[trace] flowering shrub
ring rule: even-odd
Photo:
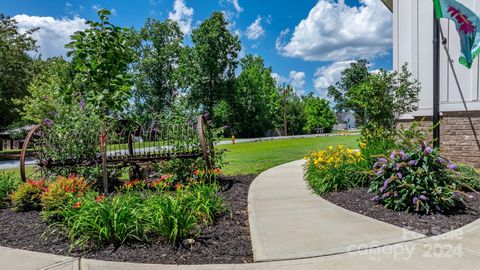
[[[23,212],[34,210],[40,210],[41,206],[40,200],[42,192],[46,189],[46,182],[43,180],[34,181],[36,180],[27,180],[25,183],[21,184],[15,192],[11,196],[12,201],[13,205],[13,210]]]
[[[341,190],[355,187],[365,185],[368,179],[368,175],[362,170],[364,158],[360,152],[352,149],[346,149],[344,146],[340,145],[335,148],[331,146],[324,150],[312,153],[304,159],[307,160],[305,177],[310,186],[316,193],[321,194],[328,192]]]
[[[374,176],[369,190],[377,195],[371,200],[377,201],[386,207],[398,211],[405,210],[428,214],[431,211],[448,211],[458,207],[463,206],[463,199],[465,195],[461,190],[468,186],[456,176],[462,176],[458,170],[458,166],[440,156],[438,149],[430,147],[427,143],[422,143],[416,147],[410,148],[404,151],[392,151],[389,157],[382,157],[377,160],[373,167]]]
[[[59,176],[54,181],[50,182],[44,190],[40,197],[42,209],[42,214],[45,219],[53,218],[54,219],[58,217],[58,212],[68,201],[70,196],[78,197],[83,195],[87,191],[89,190],[91,186],[84,178],[72,175],[68,177]]]

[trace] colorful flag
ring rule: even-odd
[[[443,18],[454,21],[460,37],[462,54],[459,60],[459,62],[469,68],[471,68],[473,61],[478,54],[480,54],[480,19],[476,14],[464,5],[454,0],[434,0],[435,12],[438,19]]]

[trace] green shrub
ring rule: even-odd
[[[12,173],[10,173],[0,172],[0,208],[4,208],[9,206],[10,202],[10,196],[17,188],[20,183],[20,179],[17,177]]]
[[[211,184],[199,183],[200,184],[193,185],[187,190],[187,194],[184,198],[188,201],[187,206],[192,210],[199,219],[205,223],[205,225],[210,225],[214,223],[216,216],[226,211],[226,207],[223,201],[223,198],[218,195],[219,187],[216,183]]]
[[[365,164],[364,159],[360,152],[348,149],[342,146],[335,147],[337,148],[331,147],[321,151],[311,153],[306,159],[307,161],[305,169],[305,178],[309,185],[317,194],[321,194],[334,191],[338,191],[365,185],[368,181],[368,170],[364,169]]]
[[[36,181],[32,180],[27,180],[27,182],[21,184],[15,192],[11,196],[12,201],[15,211],[23,212],[35,210],[41,210],[40,198],[42,193],[46,187],[46,184],[44,180],[40,180]]]
[[[461,173],[455,176],[467,186],[467,189],[473,189],[477,191],[480,191],[480,187],[479,172],[475,167],[469,165],[461,164],[458,167],[458,171]]]
[[[449,211],[464,205],[463,200],[465,194],[461,191],[466,187],[466,183],[460,180],[460,178],[454,176],[462,174],[458,170],[458,166],[441,157],[438,149],[431,148],[425,142],[415,147],[404,150],[393,151],[389,157],[382,157],[374,164],[373,169],[375,176],[372,180],[370,191],[376,194],[373,200],[377,201],[386,207],[398,211],[405,210],[423,213],[428,213],[432,211],[442,212]]]

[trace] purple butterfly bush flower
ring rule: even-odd
[[[390,193],[386,193],[382,195],[382,199],[384,199],[390,196]]]
[[[415,196],[412,201],[414,203],[412,204],[417,204],[418,200],[417,196],[416,198]]]
[[[400,154],[402,160],[404,161],[408,159],[408,155],[403,151],[401,151]]]
[[[47,118],[43,120],[43,124],[47,125],[46,126],[50,128],[53,124],[53,121]]]
[[[384,158],[379,158],[378,161],[379,162],[383,163],[387,163],[387,160]]]
[[[386,179],[388,180],[385,180],[383,185],[381,189],[379,190],[383,193],[388,187],[388,185],[390,181],[390,179]]]
[[[390,156],[390,159],[393,160],[396,158],[397,154],[397,152],[395,151],[393,151]]]
[[[378,202],[380,199],[381,198],[377,195],[375,196],[371,199],[371,201]]]
[[[424,195],[420,195],[419,198],[423,201],[425,201],[429,198]]]
[[[452,170],[454,170],[458,169],[458,165],[456,165],[450,162],[448,165],[448,168]]]
[[[410,166],[416,166],[418,163],[418,161],[416,160],[410,160],[407,164]]]
[[[444,158],[440,157],[438,157],[437,160],[438,163],[443,164],[446,162]]]
[[[80,107],[83,111],[85,109],[86,105],[85,99],[82,98],[80,101]]]
[[[387,164],[383,164],[380,169],[383,170],[386,168],[387,168]]]
[[[403,179],[403,177],[402,173],[398,172],[400,173],[397,173],[398,180],[399,179]]]
[[[383,173],[383,171],[382,170],[378,170],[376,173],[377,176],[381,176]]]
[[[426,147],[424,151],[424,152],[426,155],[430,155],[432,151],[432,148],[428,147]]]

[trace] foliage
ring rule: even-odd
[[[27,88],[35,71],[33,60],[27,53],[36,50],[36,42],[31,36],[36,29],[28,30],[22,33],[19,30],[16,21],[0,13],[0,72],[1,76],[0,85],[0,130],[18,120],[17,106],[13,103],[13,99],[21,99],[28,94]]]
[[[129,29],[117,27],[111,24],[108,17],[112,12],[102,9],[98,11],[100,22],[88,21],[89,28],[83,31],[76,32],[72,37],[72,42],[66,45],[69,50],[66,55],[72,58],[72,63],[75,74],[74,80],[64,94],[68,102],[76,101],[85,102],[87,107],[102,117],[110,113],[119,113],[124,110],[130,96],[133,83],[131,76],[127,72],[130,64],[134,58],[134,54],[132,40],[134,40],[134,33]]]
[[[379,155],[385,155],[396,147],[395,132],[388,130],[374,122],[370,122],[362,129],[360,141],[361,149],[362,154],[369,163],[368,167],[371,167],[376,160]]]
[[[71,196],[79,197],[86,193],[90,188],[91,184],[87,182],[84,178],[71,175],[68,177],[58,176],[55,180],[47,184],[47,187],[41,195],[40,199],[42,208],[42,214],[45,219],[59,219],[59,213],[64,205],[67,204]]]
[[[369,121],[381,125],[386,129],[394,130],[396,121],[402,116],[418,109],[418,95],[421,88],[417,80],[412,79],[412,74],[408,71],[408,67],[407,63],[404,64],[401,71],[392,73],[381,70],[376,73],[368,73],[368,61],[363,59],[351,64],[351,66],[343,71],[341,80],[337,83],[336,87],[330,86],[328,90],[329,96],[335,99],[337,110],[353,110],[363,121],[364,126]]]
[[[342,71],[341,75],[341,79],[337,82],[335,86],[328,87],[328,96],[334,99],[335,103],[335,109],[338,111],[345,111],[352,110],[356,113],[358,117],[362,119],[363,124],[366,124],[365,113],[365,107],[364,107],[357,103],[350,97],[349,92],[354,86],[364,81],[369,75],[368,67],[370,63],[365,59],[361,59],[351,63],[349,67]]]
[[[92,246],[97,247],[113,244],[116,249],[123,244],[130,241],[142,241],[146,240],[145,229],[142,224],[143,220],[140,210],[143,204],[143,199],[139,193],[131,192],[107,198],[95,192],[88,192],[85,196],[78,198],[72,196],[69,202],[60,213],[62,222],[54,224],[53,228],[58,227],[63,227],[66,231],[71,247],[87,248]]]
[[[137,50],[139,51],[138,76],[136,76],[137,98],[143,101],[136,102],[145,113],[158,113],[163,111],[173,103],[178,92],[179,80],[182,80],[177,67],[181,64],[182,55],[184,50],[183,41],[183,35],[176,21],[168,20],[163,22],[149,18],[140,32],[141,40],[142,38],[141,47]]]
[[[346,149],[344,146],[340,145],[335,148],[330,146],[327,149],[312,153],[306,157],[307,163],[305,169],[305,178],[309,185],[317,194],[321,194],[334,191],[338,191],[365,185],[368,181],[368,175],[362,171],[362,166],[363,158],[361,153],[352,149]]]
[[[286,99],[286,109],[287,127],[288,135],[298,135],[304,133],[304,128],[306,123],[305,110],[305,103],[304,99],[296,94],[292,91],[288,91]]]
[[[218,194],[219,190],[218,185],[214,184],[197,183],[180,188],[173,192],[162,189],[154,192],[144,190],[140,192],[132,189],[109,197],[104,196],[92,191],[87,192],[84,196],[78,197],[69,193],[69,202],[61,209],[61,222],[53,223],[50,229],[50,233],[60,230],[65,231],[70,241],[71,248],[83,248],[98,247],[113,244],[116,249],[124,244],[138,241],[147,242],[153,237],[162,237],[173,243],[198,234],[202,224],[207,226],[212,224],[217,216],[226,210],[223,200]]]
[[[402,150],[396,150],[391,153],[389,157],[382,157],[377,160],[373,167],[374,176],[369,190],[377,195],[372,199],[377,201],[386,207],[398,211],[406,210],[429,214],[432,211],[445,212],[464,206],[463,199],[465,195],[461,190],[466,187],[464,182],[453,176],[461,173],[458,170],[458,166],[447,160],[441,157],[437,148],[431,148],[425,141],[422,144]]]
[[[70,82],[69,63],[62,58],[51,58],[44,61],[39,61],[40,71],[36,74],[28,87],[28,96],[14,100],[14,103],[22,107],[21,115],[23,120],[35,123],[40,123],[45,119],[54,117],[60,110],[65,110],[65,105],[61,99],[62,88]]]
[[[228,28],[228,23],[222,12],[214,12],[210,17],[203,22],[198,28],[193,30],[192,35],[193,49],[191,53],[191,65],[186,65],[192,69],[189,75],[193,76],[191,90],[190,94],[192,103],[200,105],[204,111],[212,114],[214,105],[219,101],[225,98],[229,98],[235,76],[235,70],[238,64],[237,56],[241,48],[239,37],[231,34]]]
[[[303,130],[307,133],[315,133],[316,129],[320,128],[324,129],[324,132],[331,132],[334,124],[336,124],[336,117],[327,100],[310,95],[305,98],[304,115],[305,115],[306,123]]]
[[[475,190],[480,191],[480,174],[478,170],[474,167],[469,165],[463,164],[459,164],[457,169],[460,174],[456,176],[460,178],[461,176],[461,181],[468,187]]]
[[[10,197],[11,193],[15,191],[20,183],[20,179],[12,173],[0,172],[0,208],[4,208],[8,206],[10,201]]]
[[[11,199],[14,207],[13,210],[21,212],[25,212],[35,210],[41,210],[41,203],[40,199],[42,193],[46,187],[46,183],[45,180],[28,180],[21,184],[15,192],[11,195]]]
[[[278,113],[279,107],[279,96],[276,90],[275,80],[271,77],[272,69],[264,67],[264,62],[262,58],[251,55],[247,55],[245,58],[241,59],[241,65],[242,71],[236,80],[234,90],[229,98],[232,112],[232,116],[231,126],[240,137],[254,137],[263,136],[266,131],[275,127],[279,121]]]

